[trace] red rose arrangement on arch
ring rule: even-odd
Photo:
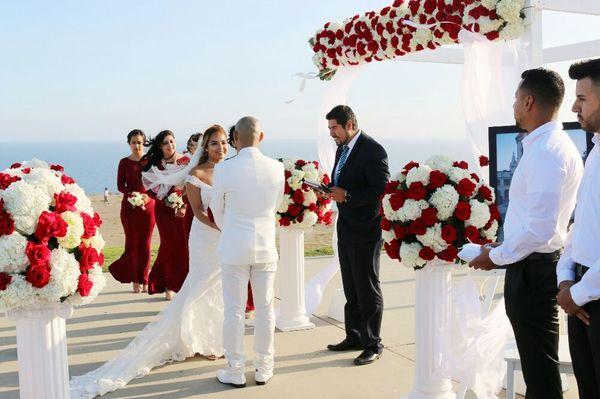
[[[446,157],[438,156],[430,158],[424,165],[414,162],[408,163],[401,172],[388,183],[382,201],[382,229],[385,249],[389,257],[398,260],[408,267],[419,269],[436,258],[448,262],[455,262],[460,247],[466,243],[486,244],[495,241],[500,219],[493,189],[476,174],[469,171],[467,162],[463,161],[456,162]],[[487,158],[483,157],[479,163],[484,165]]]
[[[27,162],[13,164],[10,168],[0,172],[0,310],[5,311],[18,308],[67,301],[73,305],[80,305],[91,302],[105,286],[106,282],[101,266],[104,262],[103,248],[105,243],[99,231],[102,222],[100,216],[93,210],[91,202],[84,192],[60,165],[50,165],[36,159]]]
[[[491,41],[502,39],[506,40],[520,37],[524,31],[524,0],[395,0],[392,5],[379,10],[357,15],[342,22],[328,22],[308,41],[314,53],[313,61],[319,70],[319,77],[323,80],[329,80],[340,67],[356,65],[395,58],[426,49],[435,49],[443,45],[459,43],[459,32],[463,29],[480,34]]]

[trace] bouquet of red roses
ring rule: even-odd
[[[411,161],[387,186],[382,201],[382,227],[385,250],[389,256],[402,262],[405,266],[417,269],[424,267],[427,262],[436,258],[449,262],[456,262],[459,248],[466,243],[484,244],[493,242],[496,237],[500,216],[495,200],[494,191],[477,174],[469,172],[466,161],[455,162],[446,157],[436,156],[421,164]],[[482,166],[487,164],[487,158],[483,157],[479,159]]]

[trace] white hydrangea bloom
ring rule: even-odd
[[[402,264],[407,267],[411,268],[424,266],[427,262],[418,255],[423,247],[418,243],[403,243],[400,247],[400,256]]]
[[[102,290],[106,284],[107,279],[99,266],[95,266],[90,270],[88,272],[88,277],[93,284],[89,295],[85,297],[81,297],[79,293],[69,297],[68,301],[74,306],[78,306],[87,304],[93,301],[99,294]]]
[[[432,170],[429,166],[425,165],[420,165],[419,167],[415,167],[410,170],[407,174],[406,179],[406,183],[409,187],[413,182],[420,182],[426,186],[429,182],[429,177]]]
[[[430,198],[429,202],[438,210],[437,216],[439,220],[444,221],[453,215],[459,200],[459,194],[453,186],[446,184],[435,191]]]
[[[406,175],[405,175],[401,172],[399,172],[393,176],[392,179],[392,180],[397,181],[401,183],[405,182],[406,180]]]
[[[490,10],[496,9],[495,8],[498,2],[498,0],[482,0],[481,3],[483,6]]]
[[[453,166],[453,160],[445,156],[434,156],[429,158],[425,163],[430,166],[432,170],[438,170],[442,172],[447,174],[451,170]]]
[[[38,168],[36,169],[32,169],[30,173],[23,176],[23,180],[28,183],[45,191],[54,203],[54,194],[60,193],[64,188],[60,178],[53,171],[49,169]]]
[[[305,210],[303,214],[303,221],[297,225],[300,227],[306,228],[314,226],[318,221],[318,216],[316,213],[309,210]]]
[[[26,253],[27,239],[15,231],[11,235],[0,236],[0,272],[11,273],[19,273],[25,271],[29,263]]]
[[[391,205],[389,200],[391,196],[391,194],[385,194],[382,200],[382,205],[384,213],[384,216],[389,220],[395,221],[398,220],[398,213],[392,209]]]
[[[306,192],[302,192],[304,193],[304,200],[303,205],[307,207],[317,202],[317,197],[313,190],[310,190]]]
[[[430,205],[426,201],[422,200],[416,201],[411,199],[407,199],[401,208],[397,211],[397,218],[402,222],[412,221],[420,217],[423,209],[427,209]]]
[[[42,212],[48,210],[51,200],[47,193],[42,189],[34,186],[22,180],[12,184],[6,189],[0,192],[0,198],[4,200],[5,208],[11,215],[15,223],[16,229],[28,235],[33,234],[37,225],[38,219]]]
[[[88,239],[82,239],[83,244],[87,247],[93,247],[99,253],[102,251],[106,243],[105,242],[101,233],[97,232],[95,235]]]
[[[64,237],[58,239],[60,246],[66,249],[73,249],[77,247],[81,242],[81,236],[83,235],[84,231],[83,221],[80,215],[70,211],[66,211],[61,214],[62,219],[66,222],[68,226],[67,233]]]
[[[0,311],[4,311],[32,305],[37,300],[36,291],[37,289],[25,280],[25,276],[18,274],[13,274],[11,283],[8,286],[6,290],[0,292]]]
[[[437,253],[447,249],[449,245],[446,242],[442,237],[442,230],[441,225],[442,224],[438,223],[431,227],[428,227],[424,235],[418,235],[417,238],[423,245],[431,248]]]
[[[456,167],[452,167],[448,173],[449,179],[455,183],[459,183],[462,179],[466,178],[470,179],[471,178],[470,173],[469,171],[461,168]]]
[[[479,33],[481,34],[485,34],[490,32],[497,31],[504,25],[504,21],[500,19],[492,20],[488,17],[481,17],[479,21],[480,30]]]
[[[87,196],[84,191],[79,185],[75,184],[68,184],[65,186],[65,190],[76,197],[77,201],[75,205],[77,211],[86,213],[90,215],[94,213],[91,201]]]
[[[284,195],[278,209],[278,212],[283,213],[287,212],[287,211],[289,207],[293,202],[293,201],[289,195]]]
[[[302,180],[304,179],[305,175],[304,171],[298,170],[293,170],[291,173],[291,178],[290,176],[287,180],[289,185],[293,190],[297,190],[301,188],[302,186]]]
[[[500,31],[500,38],[504,40],[510,40],[515,39],[520,37],[524,34],[525,30],[525,26],[521,21],[516,23],[509,23],[503,27]]]
[[[487,239],[494,241],[497,239],[497,235],[498,229],[499,226],[498,221],[494,221],[488,230],[483,230],[482,235]]]
[[[386,243],[389,243],[395,239],[396,239],[395,233],[394,233],[393,229],[389,231],[383,230],[382,231],[382,237]]]
[[[51,269],[51,275],[48,284],[42,288],[38,290],[38,295],[41,300],[47,302],[57,302],[62,298],[74,294],[77,289],[80,272],[78,263],[74,256],[63,249],[59,248],[52,251],[50,263]]]
[[[28,161],[24,161],[22,164],[22,168],[36,168],[49,169],[49,166],[45,161],[37,159],[38,158],[34,158]]]
[[[471,208],[471,214],[469,219],[465,222],[466,226],[473,226],[479,229],[483,228],[489,221],[491,216],[488,205],[484,203],[474,199],[469,201]]]
[[[520,16],[521,12],[524,7],[524,0],[500,0],[497,5],[496,11],[500,18],[501,18],[510,24],[519,24],[523,25],[523,22]]]

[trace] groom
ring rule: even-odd
[[[248,116],[239,120],[235,127],[234,137],[239,151],[237,156],[215,166],[211,207],[216,223],[222,231],[217,251],[222,265],[222,274],[224,305],[224,316],[223,341],[228,367],[217,372],[219,382],[239,388],[245,387],[244,358],[243,342],[245,330],[244,316],[249,279],[252,285],[255,309],[254,335],[255,365],[255,380],[257,385],[265,385],[273,375],[274,359],[274,336],[275,322],[273,286],[278,257],[275,241],[275,213],[282,199],[284,188],[284,170],[282,164],[262,154],[257,147],[264,137],[256,118]]]

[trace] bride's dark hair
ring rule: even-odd
[[[147,171],[153,166],[157,166],[161,161],[163,157],[162,149],[161,149],[163,141],[167,136],[171,136],[175,139],[175,136],[173,132],[169,130],[163,130],[155,137],[148,140],[144,145],[149,148],[145,155],[141,158],[142,170]]]
[[[202,151],[202,154],[198,162],[199,165],[205,163],[208,159],[208,144],[215,133],[223,133],[227,138],[227,134],[222,126],[216,124],[211,126],[203,133],[202,137],[201,146],[196,151]]]

